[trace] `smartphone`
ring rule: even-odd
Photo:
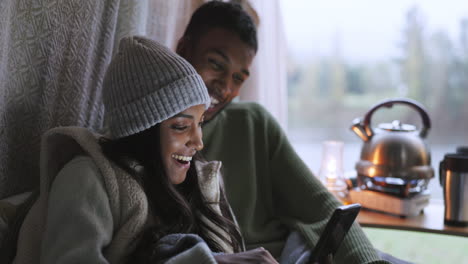
[[[319,239],[316,245],[312,251],[310,259],[308,264],[317,263],[325,263],[333,257],[337,251],[341,243],[345,237],[356,218],[361,208],[361,205],[356,203],[356,204],[345,205],[337,207],[333,213]]]

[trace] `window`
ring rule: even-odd
[[[344,167],[346,171],[353,171],[363,142],[350,130],[352,119],[362,116],[375,104],[386,98],[407,97],[416,100],[425,106],[432,121],[432,126],[426,141],[430,149],[435,176],[429,184],[433,198],[442,198],[442,191],[438,179],[438,166],[445,153],[454,152],[457,146],[468,145],[468,8],[464,2],[456,0],[444,1],[430,0],[408,1],[403,0],[387,1],[357,0],[349,1],[338,1],[280,0],[288,46],[288,133],[292,143],[314,173],[318,173],[321,156],[321,142],[325,140],[341,140],[345,142]],[[372,124],[389,123],[396,119],[408,124],[413,124],[420,128],[422,123],[418,113],[404,105],[379,111],[373,115]]]

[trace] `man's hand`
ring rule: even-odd
[[[270,253],[262,247],[239,253],[229,254],[218,255],[214,256],[215,259],[219,264],[228,263],[234,264],[239,263],[256,263],[275,264],[279,264]]]

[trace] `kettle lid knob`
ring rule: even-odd
[[[399,120],[395,120],[391,122],[393,123],[387,123],[379,124],[378,127],[379,128],[383,130],[395,132],[411,132],[416,131],[416,126],[408,124],[404,124]]]

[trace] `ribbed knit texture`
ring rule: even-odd
[[[210,100],[205,84],[194,68],[184,59],[157,42],[143,37],[124,37],[120,42],[118,51],[108,67],[103,84],[103,99],[105,107],[105,119],[109,136],[113,138],[120,138],[140,132],[157,124],[194,105],[204,104],[206,108],[209,106]]]
[[[262,246],[269,250],[275,257],[279,257],[286,241],[289,230],[293,229],[299,231],[311,248],[316,244],[323,228],[334,210],[339,203],[324,187],[297,155],[291,146],[278,124],[264,108],[255,103],[232,103],[203,127],[204,155],[208,160],[215,159],[222,161],[225,186],[227,197],[236,216],[248,249]],[[389,263],[378,259],[378,255],[360,227],[355,223],[341,245],[335,258],[335,263]]]

